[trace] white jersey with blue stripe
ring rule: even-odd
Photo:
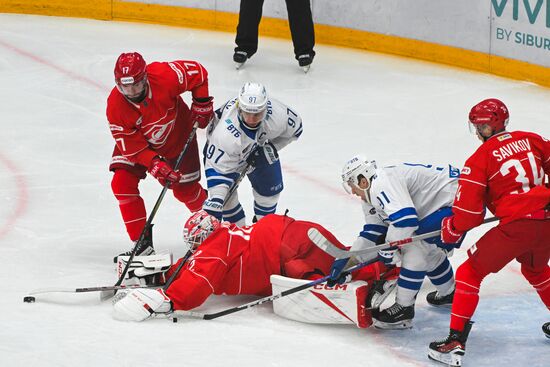
[[[257,129],[253,130],[246,127],[238,115],[237,98],[228,101],[228,102],[216,111],[215,117],[207,131],[207,141],[204,151],[204,159],[205,171],[209,187],[221,184],[226,184],[230,186],[232,181],[245,166],[248,155],[254,150],[257,145],[264,145],[268,140],[279,151],[293,141],[299,138],[303,130],[301,117],[291,108],[275,99],[271,98],[268,100],[266,117]]]
[[[372,205],[363,201],[363,210],[365,214],[366,223],[359,237],[370,242],[375,242],[381,234],[386,233],[386,241],[394,241],[412,236],[417,228],[420,220],[442,208],[452,206],[458,183],[459,170],[450,165],[438,166],[419,164],[404,163],[396,165],[384,167],[377,169],[375,177],[372,179],[369,191]]]

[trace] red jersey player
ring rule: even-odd
[[[307,234],[309,228],[317,228],[325,237],[338,246],[345,248],[330,232],[318,224],[279,215],[268,215],[251,226],[239,227],[228,222],[221,222],[204,211],[196,212],[187,222],[184,231],[184,237],[191,248],[200,246],[182,269],[165,294],[161,290],[141,289],[131,291],[120,301],[115,304],[115,311],[121,319],[140,321],[146,319],[155,312],[161,313],[173,310],[190,310],[199,306],[212,294],[266,296],[271,294],[270,275],[277,275],[301,279],[316,279],[329,273],[333,258],[318,248],[309,238]],[[384,279],[397,278],[397,269],[387,272],[383,263],[377,262],[353,273],[354,280],[370,280],[380,279],[380,275],[384,273]],[[179,264],[178,261],[165,276],[170,277]]]
[[[139,181],[145,178],[147,171],[164,185],[169,180],[175,197],[186,205],[191,212],[199,211],[206,197],[205,191],[199,183],[200,177],[200,164],[196,137],[192,140],[179,167],[173,166],[190,134],[195,123],[201,128],[205,128],[213,115],[213,103],[209,93],[207,72],[201,64],[195,61],[154,62],[147,65],[139,53],[122,53],[117,60],[114,71],[116,86],[108,96],[106,112],[111,132],[116,144],[109,169],[114,172],[111,186],[118,203],[129,236],[132,241],[138,240],[146,222],[146,209],[138,189]],[[148,228],[146,238],[136,250],[136,255],[146,255],[154,253],[150,228]],[[179,95],[189,90],[194,98],[190,110]]]
[[[500,219],[499,225],[491,229],[468,250],[468,258],[456,271],[456,290],[452,307],[449,337],[443,341],[430,343],[429,358],[455,366],[461,366],[461,358],[465,352],[465,343],[472,324],[470,320],[478,304],[481,281],[490,273],[497,273],[514,258],[520,263],[522,274],[537,291],[544,304],[550,309],[550,270],[548,263],[550,256],[550,189],[545,186],[545,175],[550,174],[550,142],[537,134],[519,131],[509,132],[505,130],[509,117],[508,109],[499,99],[487,99],[474,106],[469,113],[469,122],[483,143],[466,162],[461,174],[453,208],[453,215],[443,219],[441,235],[443,243],[456,243],[466,231],[482,223],[486,207]]]

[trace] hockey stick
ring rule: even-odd
[[[25,297],[34,296],[41,294],[54,293],[82,293],[119,290],[125,289],[148,288],[158,288],[161,286],[155,285],[143,285],[135,284],[133,285],[105,286],[92,287],[74,288],[65,288],[61,287],[57,288],[56,287],[46,288],[41,288],[33,290]]]
[[[378,251],[387,249],[391,247],[396,247],[400,248],[410,243],[438,236],[442,230],[438,230],[414,236],[399,240],[388,242],[362,250],[352,251],[344,250],[337,247],[327,239],[315,228],[310,228],[308,231],[308,236],[312,242],[321,249],[336,259],[342,259],[349,258],[353,256],[362,256],[376,254]],[[483,220],[483,224],[494,222],[500,220],[496,216]]]
[[[195,318],[207,320],[215,319],[227,315],[231,314],[253,307],[260,305],[267,302],[271,302],[275,300],[304,290],[325,282],[330,279],[330,276],[326,276],[318,279],[284,291],[274,295],[264,297],[258,300],[254,301],[238,306],[230,308],[217,312],[208,314],[192,311],[174,311],[171,315],[174,323],[180,318]],[[347,272],[352,272],[376,262],[378,260],[373,260],[355,265],[345,270]]]
[[[126,275],[138,248],[141,243],[145,238],[146,231],[151,225],[154,218],[167,191],[171,187],[171,182],[167,181],[165,184],[150,214],[138,240],[134,246],[127,262],[119,278],[115,284],[115,286],[120,286],[122,283]],[[196,131],[198,127],[198,123],[195,123],[183,148],[175,163],[174,167],[177,171],[191,142],[195,136]],[[106,300],[112,297],[116,294],[117,289],[106,291],[101,292],[100,297],[101,301]]]

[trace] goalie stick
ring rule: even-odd
[[[326,238],[315,228],[310,228],[308,231],[308,236],[315,245],[336,259],[342,259],[349,258],[353,256],[358,256],[371,255],[376,253],[380,250],[384,250],[392,247],[396,247],[400,248],[405,245],[414,242],[437,236],[442,232],[439,230],[418,235],[399,240],[388,242],[362,250],[352,251],[344,250],[337,247]],[[496,216],[483,220],[483,224],[485,224],[499,220]]]
[[[29,294],[23,298],[33,297],[40,294],[57,293],[83,293],[94,292],[109,291],[129,289],[144,288],[160,288],[160,285],[141,285],[135,284],[133,285],[105,286],[74,288],[55,287],[35,289],[28,293]]]
[[[154,218],[167,191],[170,188],[171,184],[168,180],[164,186],[156,202],[138,239],[123,270],[114,286],[120,286],[122,283],[139,246],[139,245],[145,238],[146,229],[150,227]],[[180,154],[177,159],[174,165],[174,169],[178,170],[181,162],[188,148],[196,133],[198,127],[198,123],[195,123]],[[115,295],[118,289],[116,289],[100,292],[100,299],[103,301],[109,299]]]
[[[254,301],[238,306],[230,308],[214,313],[203,313],[192,311],[174,311],[167,317],[172,317],[173,322],[177,322],[179,318],[195,318],[207,320],[211,320],[234,313],[269,302],[312,287],[325,282],[331,277],[326,275],[325,277],[309,282],[294,288],[289,289],[274,295],[264,297],[258,300]],[[344,270],[347,272],[352,272],[374,263],[377,259],[358,264]]]

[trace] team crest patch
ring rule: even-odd
[[[501,141],[512,138],[513,137],[509,134],[504,134],[502,135],[497,137],[498,140]]]

